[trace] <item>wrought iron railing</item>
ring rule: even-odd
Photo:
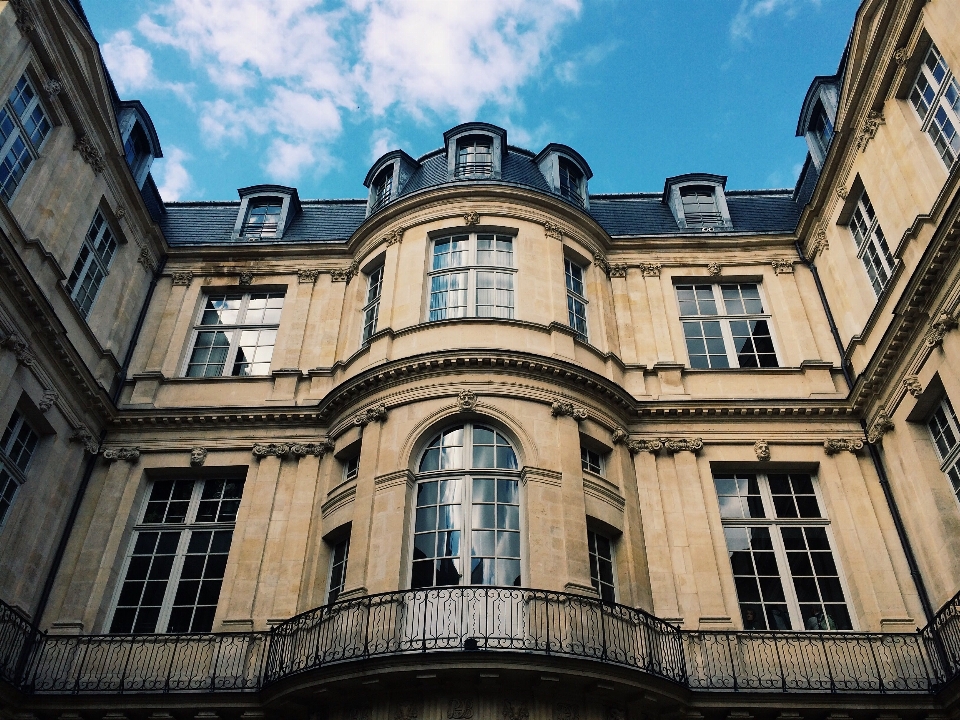
[[[684,631],[641,610],[573,594],[513,588],[455,587],[395,592],[344,601],[301,614],[265,632],[180,635],[55,636],[40,632],[0,600],[0,678],[25,693],[88,694],[255,691],[286,678],[327,666],[369,658],[419,653],[498,652],[577,657],[632,668],[699,691],[850,693],[933,693],[960,675],[960,593],[946,604],[928,627],[913,633],[804,633]]]

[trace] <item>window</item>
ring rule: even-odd
[[[603,601],[612,603],[616,601],[616,597],[612,553],[612,544],[610,539],[593,531],[588,531],[588,544],[591,582]]]
[[[243,488],[243,480],[208,479],[203,481],[185,480],[154,481],[133,533],[109,629],[110,634],[211,632]]]
[[[813,479],[807,473],[755,474],[720,474],[714,477],[726,543],[734,577],[744,630],[852,630],[852,626],[838,569],[831,551],[828,520],[823,517]]]
[[[26,75],[23,75],[12,90],[6,103],[0,106],[0,196],[5,201],[9,202],[29,166],[37,156],[40,149],[52,126],[39,101],[39,97]]]
[[[932,435],[941,464],[941,468],[950,482],[955,495],[960,499],[960,424],[948,398],[944,397],[928,422],[928,426]]]
[[[206,297],[194,330],[193,349],[187,364],[185,375],[189,377],[205,377],[265,375],[269,373],[284,296],[282,292],[258,292],[260,293],[211,294]]]
[[[685,339],[691,368],[776,368],[778,363],[769,325],[769,314],[764,311],[758,283],[737,283],[716,285],[677,285],[676,289]]]
[[[279,223],[282,206],[282,201],[278,198],[272,198],[253,201],[251,200],[246,220],[241,230],[241,236],[250,238],[275,237],[278,233]]]
[[[144,162],[151,154],[151,149],[145,133],[139,123],[135,123],[132,128],[124,144],[124,153],[127,164],[136,179]]]
[[[584,269],[570,259],[564,258],[565,282],[567,293],[568,323],[575,331],[578,338],[584,341],[588,340],[586,308],[587,302],[585,297],[584,276]]]
[[[455,172],[456,177],[483,176],[491,176],[493,168],[492,139],[485,136],[470,136],[458,140],[457,145],[457,156]]]
[[[857,246],[857,253],[865,268],[874,291],[879,296],[889,279],[893,269],[894,261],[886,240],[877,220],[874,210],[865,189],[858,200],[849,224],[849,227]]]
[[[722,225],[723,219],[715,198],[713,186],[685,186],[680,188],[680,194],[686,227],[712,227]]]
[[[349,543],[350,539],[348,535],[346,538],[338,542],[334,546],[331,561],[331,567],[327,603],[331,604],[335,603],[345,587],[347,561],[349,550]]]
[[[390,164],[380,172],[373,183],[374,200],[373,207],[374,210],[380,207],[390,200],[392,195],[393,175],[394,164]]]
[[[600,454],[581,445],[581,462],[583,470],[602,476],[603,467],[602,458]]]
[[[22,414],[14,410],[0,440],[0,526],[1,528],[19,486],[24,482],[26,470],[36,448],[39,438],[37,434],[26,421]]]
[[[384,266],[382,264],[368,275],[368,286],[366,298],[366,303],[363,310],[363,320],[362,343],[366,343],[376,331],[382,285]]]
[[[98,210],[86,235],[78,257],[67,283],[67,289],[76,306],[84,317],[88,316],[97,295],[107,274],[118,244],[116,239],[100,211]]]
[[[514,318],[514,281],[513,238],[505,235],[485,234],[465,234],[434,239],[430,281],[429,321],[470,317]]]
[[[411,587],[417,588],[463,584],[482,585],[521,586],[520,551],[520,501],[517,457],[510,443],[499,432],[487,427],[469,424],[449,428],[433,438],[421,457],[416,492],[416,509]]]
[[[344,480],[347,481],[356,479],[358,475],[359,463],[359,454],[344,461],[343,465],[344,467]]]
[[[574,164],[560,157],[559,162],[560,192],[561,196],[570,200],[580,206],[583,205],[582,187],[583,181],[583,174]]]
[[[822,158],[825,159],[831,145],[834,133],[833,125],[828,116],[822,103],[818,102],[813,112],[809,130],[813,135]]]
[[[921,123],[947,167],[951,166],[960,152],[960,139],[957,129],[960,124],[960,86],[947,64],[935,45],[931,46],[919,71],[909,98],[919,117]]]

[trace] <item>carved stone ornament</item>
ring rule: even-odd
[[[238,284],[242,286],[249,286],[253,284],[254,278],[254,273],[249,271],[239,273]]]
[[[396,707],[394,714],[394,720],[416,720],[419,716],[419,707],[414,702],[401,702]]]
[[[7,348],[14,353],[18,362],[24,366],[31,367],[36,364],[36,358],[29,345],[19,334],[14,332],[7,335],[0,342],[0,346]]]
[[[766,440],[760,439],[755,442],[754,447],[754,451],[758,460],[761,461],[770,461],[771,455],[769,445]]]
[[[41,412],[45,413],[51,409],[56,404],[59,399],[59,394],[53,390],[45,390],[38,406]]]
[[[115,216],[118,220],[122,220],[126,216],[126,212],[125,208],[122,204],[118,204],[115,211]]]
[[[449,702],[447,716],[448,720],[468,720],[473,717],[473,707],[471,699],[467,698],[452,698]]]
[[[480,214],[476,211],[470,211],[463,214],[464,221],[466,226],[478,225],[480,221]]]
[[[848,196],[848,190],[843,186],[839,186],[836,191],[838,198],[842,200],[846,200]]]
[[[461,411],[471,411],[477,406],[478,402],[477,396],[472,390],[463,389],[458,393],[457,404]]]
[[[718,262],[714,262],[707,265],[708,273],[712,276],[719,276],[722,270],[722,266]]]
[[[927,346],[932,348],[940,345],[948,331],[956,328],[958,324],[957,319],[948,313],[941,313],[939,317],[933,322],[925,336],[925,342]]]
[[[659,439],[645,439],[643,440],[629,440],[626,445],[630,453],[635,455],[645,451],[656,455],[663,447],[663,441]]]
[[[194,273],[191,271],[174,271],[172,274],[172,284],[175,286],[189,286],[192,281]]]
[[[75,429],[70,438],[71,442],[77,442],[83,445],[87,452],[95,456],[99,450],[99,442],[87,428],[81,426]]]
[[[526,704],[520,701],[507,700],[503,702],[501,713],[502,720],[529,720],[529,711]]]
[[[579,716],[577,707],[575,705],[567,703],[558,703],[554,705],[554,712],[553,716],[554,720],[578,720]]]
[[[402,227],[397,227],[381,239],[389,246],[402,242],[405,229]]]
[[[131,462],[135,462],[139,460],[141,454],[139,447],[122,447],[118,448],[110,448],[102,450],[102,455],[104,459],[112,462],[120,460]]]
[[[190,462],[192,466],[203,466],[207,457],[208,453],[207,449],[203,447],[196,447],[191,450],[190,457]]]
[[[665,449],[671,454],[687,451],[695,454],[702,450],[703,446],[702,438],[694,438],[690,439],[684,438],[671,439],[663,438],[661,440]]]
[[[334,282],[348,282],[359,272],[358,264],[355,260],[348,267],[341,269],[333,269],[330,271],[331,275],[331,280]]]
[[[870,141],[875,137],[880,125],[885,124],[885,120],[881,111],[870,111],[861,130],[858,141],[858,146],[860,150],[864,150]]]
[[[544,229],[546,237],[558,240],[562,240],[563,234],[561,227],[551,222],[544,222]]]
[[[93,143],[87,135],[81,135],[72,148],[76,151],[79,152],[84,161],[88,163],[96,174],[102,173],[105,169],[105,163],[102,155],[100,151]]]
[[[903,382],[906,389],[913,397],[918,397],[922,394],[923,390],[922,386],[917,375],[907,375]]]
[[[252,454],[258,458],[263,458],[271,456],[282,458],[289,454],[290,450],[290,445],[286,444],[277,444],[271,443],[269,444],[255,444],[252,449]]]
[[[320,269],[299,269],[297,272],[299,284],[311,284],[316,282],[320,273]]]
[[[826,235],[826,231],[824,227],[818,227],[814,233],[814,240],[811,246],[811,259],[815,259],[819,253],[827,249],[829,245]]]
[[[662,263],[643,263],[638,266],[643,277],[659,277],[661,273],[662,267]]]
[[[599,252],[594,254],[594,262],[609,278],[611,270],[611,267],[605,255]]]
[[[824,450],[827,455],[830,456],[846,451],[855,454],[863,450],[864,444],[861,439],[831,438],[824,440]]]
[[[384,421],[387,417],[388,412],[385,404],[381,403],[369,407],[357,413],[353,419],[354,426],[364,426],[375,421]]]
[[[23,35],[29,35],[34,30],[34,19],[31,12],[23,0],[10,0],[12,6],[16,15],[16,25]]]
[[[629,435],[626,429],[621,427],[616,427],[611,434],[611,438],[612,444],[617,445],[622,443],[628,439]]]
[[[551,413],[554,417],[563,416],[570,416],[579,422],[588,418],[588,414],[585,409],[576,407],[572,402],[562,399],[556,399],[551,406]]]
[[[49,99],[53,99],[63,91],[63,86],[58,80],[50,78],[43,83],[43,89]]]
[[[308,455],[319,457],[323,457],[327,452],[332,452],[334,445],[333,441],[327,438],[320,443],[297,443],[289,445],[289,454],[298,458],[305,457]]]
[[[137,261],[140,264],[149,272],[153,272],[155,268],[155,264],[151,253],[147,247],[143,245],[139,245],[139,249]]]
[[[627,265],[620,263],[616,263],[609,266],[609,277],[614,278],[625,278],[627,273]]]
[[[867,440],[872,444],[876,444],[881,440],[883,435],[894,428],[894,424],[885,409],[881,407],[876,416],[873,422],[869,427],[867,434]]]
[[[894,52],[893,57],[894,62],[897,66],[901,66],[907,63],[909,56],[908,51],[906,47],[900,47]]]
[[[786,274],[790,274],[794,273],[793,260],[776,259],[771,262],[775,275]]]

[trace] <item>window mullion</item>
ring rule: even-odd
[[[739,360],[736,351],[735,344],[733,340],[732,330],[730,326],[731,318],[722,316],[717,318],[720,322],[721,332],[723,337],[726,355],[727,355],[728,363],[731,368],[739,368]]]
[[[225,359],[223,371],[220,377],[227,377],[232,376],[232,370],[239,347],[241,332],[241,325],[219,329],[233,332],[227,357]]]
[[[175,556],[171,568],[156,625],[155,633],[162,634],[166,632],[184,562],[186,557],[191,533],[190,525],[186,524],[180,532],[180,536]],[[190,511],[188,507],[188,520]]]
[[[771,528],[771,539],[777,561],[786,602],[792,625],[796,630],[801,631],[805,629],[802,616],[799,609],[799,602],[797,598],[792,575],[780,530],[782,526],[775,522]]]

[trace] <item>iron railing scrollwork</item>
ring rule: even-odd
[[[49,635],[39,631],[11,607],[0,601],[0,679],[28,694],[96,694],[257,691],[278,681],[320,668],[362,659],[420,653],[503,652],[584,658],[631,668],[702,692],[933,693],[960,676],[960,594],[943,606],[929,626],[912,633],[684,631],[641,610],[562,592],[478,586],[401,591],[346,600],[300,614],[266,632],[177,635]]]

